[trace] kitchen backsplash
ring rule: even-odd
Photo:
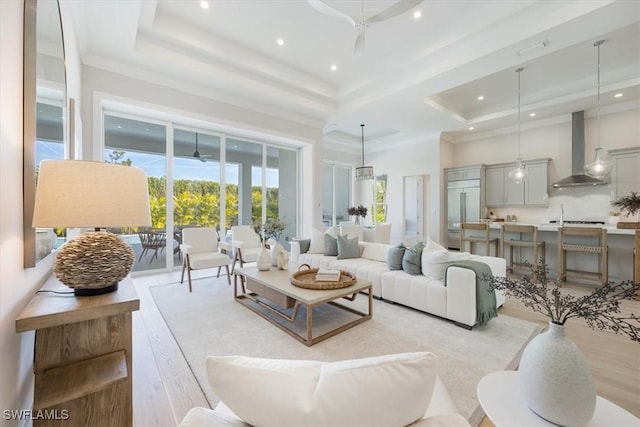
[[[609,212],[615,210],[611,205],[611,185],[603,185],[558,189],[551,189],[549,195],[549,206],[543,207],[506,207],[489,209],[499,218],[507,219],[507,215],[516,215],[518,222],[540,224],[559,219],[561,204],[564,208],[564,220],[603,221],[608,224]]]

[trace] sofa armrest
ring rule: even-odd
[[[476,280],[475,273],[469,269],[452,266],[447,269],[447,276],[446,280],[447,286],[447,318],[470,327],[474,326],[476,322]]]

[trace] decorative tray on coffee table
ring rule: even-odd
[[[291,283],[295,286],[308,289],[323,290],[328,290],[345,288],[353,285],[358,281],[352,273],[342,270],[338,281],[320,281],[316,280],[316,274],[319,269],[317,268],[307,268],[293,273],[291,276]],[[300,267],[309,267],[306,263]]]

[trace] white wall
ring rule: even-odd
[[[430,187],[428,191],[429,195],[429,226],[428,235],[432,240],[440,241],[440,229],[439,225],[440,217],[441,170],[440,163],[440,141],[439,136],[429,136],[416,143],[396,146],[391,150],[367,154],[367,163],[373,166],[376,175],[387,174],[388,178],[387,185],[387,197],[388,211],[387,220],[392,223],[391,243],[399,243],[402,239],[403,207],[403,177],[414,175],[429,175]]]
[[[16,334],[15,329],[15,320],[51,271],[52,257],[40,262],[35,268],[23,269],[22,208],[22,155],[23,133],[22,129],[23,45],[23,1],[0,1],[0,157],[2,165],[0,169],[0,270],[0,368],[0,409],[30,409],[33,393],[33,377],[32,370],[34,333]],[[17,422],[2,421],[8,425],[17,425]]]

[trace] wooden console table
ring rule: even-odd
[[[636,229],[635,232],[634,256],[634,275],[633,279],[634,283],[640,283],[640,229]],[[640,292],[636,292],[636,300],[640,300]]]
[[[72,294],[63,295],[47,292],[37,293],[16,320],[16,332],[35,330],[34,369],[35,381],[33,411],[43,410],[58,415],[56,420],[34,419],[34,426],[71,425],[94,426],[133,426],[132,389],[132,311],[139,310],[139,300],[130,278],[124,278],[116,292],[90,297],[76,297]],[[66,292],[72,290],[51,277],[40,290]]]

